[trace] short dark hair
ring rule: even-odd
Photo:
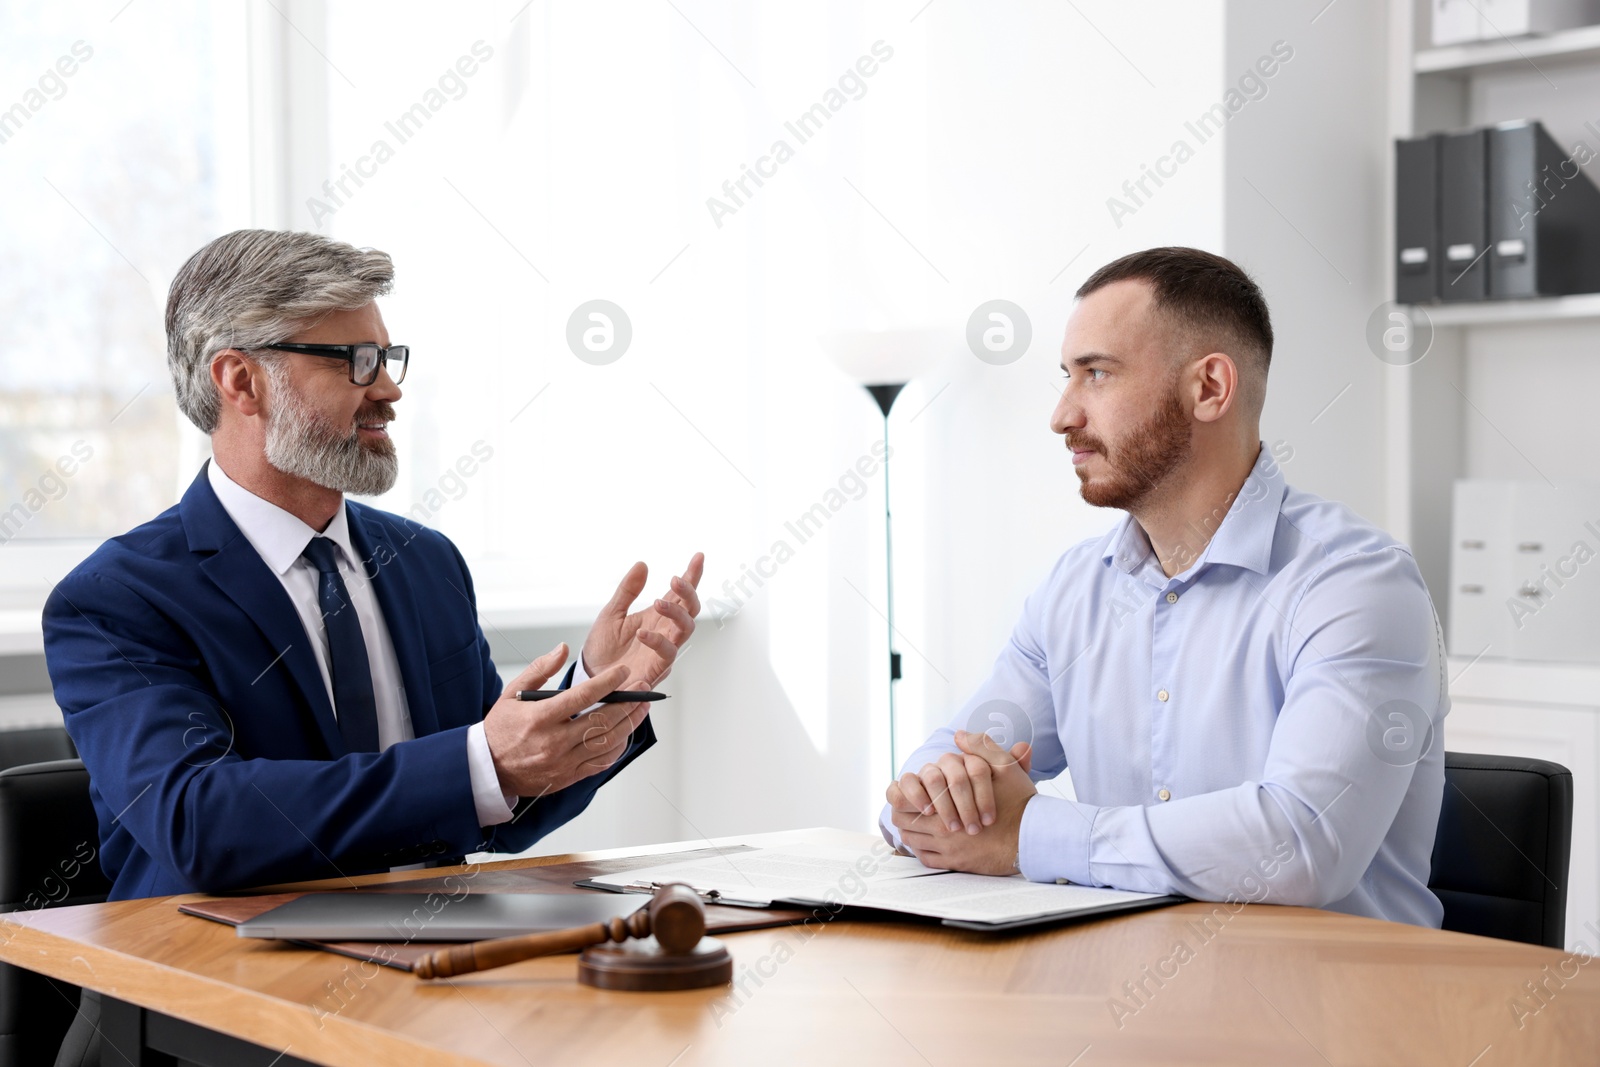
[[[1244,270],[1225,257],[1190,247],[1171,246],[1148,249],[1126,255],[1099,268],[1080,286],[1075,295],[1080,299],[1116,281],[1143,280],[1153,289],[1153,306],[1215,350],[1225,351],[1229,343],[1255,350],[1263,377],[1270,365],[1274,338],[1268,306],[1259,288]]]

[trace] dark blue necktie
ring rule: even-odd
[[[371,670],[360,623],[337,566],[337,547],[329,538],[317,535],[307,545],[302,555],[319,571],[318,596],[329,647],[329,667],[339,728],[349,752],[378,752],[379,742]]]

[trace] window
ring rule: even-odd
[[[4,584],[39,583],[38,559],[76,560],[101,540],[146,520],[173,504],[197,466],[201,438],[177,413],[166,367],[162,317],[168,280],[187,256],[216,233],[248,222],[249,203],[245,85],[237,58],[244,54],[245,31],[238,11],[198,1],[131,5],[111,17],[89,15],[78,5],[8,5],[0,19],[0,67],[12,79],[0,86],[0,201],[6,204],[0,254],[0,317],[7,333],[0,354],[0,577]]]

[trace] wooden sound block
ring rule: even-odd
[[[674,955],[663,951],[654,937],[639,940],[593,945],[583,951],[579,960],[578,978],[581,983],[595,988],[624,991],[667,991],[703,988],[731,983],[733,968],[732,958],[726,947],[714,938],[704,937],[688,952]]]

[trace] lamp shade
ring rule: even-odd
[[[823,350],[840,370],[862,385],[902,384],[936,366],[953,343],[953,334],[947,330],[923,328],[890,330],[846,330],[824,333],[817,338]]]

